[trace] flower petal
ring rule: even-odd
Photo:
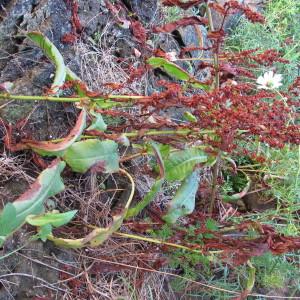
[[[256,82],[259,84],[263,84],[261,85],[265,84],[265,80],[263,76],[260,76],[258,77]]]

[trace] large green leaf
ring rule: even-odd
[[[170,202],[168,206],[168,210],[166,214],[163,218],[167,223],[175,223],[178,218],[192,213],[195,207],[195,199],[196,193],[198,189],[199,183],[199,171],[195,171],[185,179],[177,191],[174,197]]]
[[[17,200],[12,203],[8,203],[4,208],[0,217],[0,225],[7,224],[5,227],[1,226],[1,237],[0,244],[11,234],[17,229],[22,226],[26,219],[27,215],[34,215],[42,213],[44,210],[44,201],[48,198],[60,192],[64,189],[64,185],[61,179],[60,174],[65,167],[65,163],[61,161],[57,160],[50,167],[46,169],[41,173],[37,179],[24,194],[20,196]]]
[[[100,141],[95,139],[91,139],[74,143],[70,148],[65,152],[64,159],[74,172],[84,173],[90,169],[91,167],[96,166],[105,173],[113,173],[119,171],[119,164],[118,145],[114,141],[108,140],[104,141]]]
[[[154,68],[159,68],[163,70],[169,75],[175,78],[175,79],[185,81],[190,83],[194,85],[195,88],[201,88],[205,90],[209,89],[209,85],[202,83],[195,78],[191,75],[182,69],[177,65],[171,62],[164,58],[158,57],[150,57],[146,62]]]
[[[1,247],[5,240],[10,234],[14,232],[14,231],[16,227],[17,229],[18,225],[16,218],[16,210],[12,203],[7,203],[9,204],[6,204],[0,216],[0,247]]]
[[[167,180],[171,181],[178,180],[182,180],[192,173],[196,165],[200,163],[206,163],[208,160],[208,156],[203,150],[196,148],[187,148],[189,149],[172,152],[169,156],[165,161],[165,176]]]
[[[47,57],[55,64],[56,68],[56,70],[54,80],[51,89],[53,93],[57,93],[59,90],[63,85],[65,81],[66,75],[66,66],[65,66],[63,57],[53,43],[45,36],[42,33],[38,32],[29,32],[27,35],[30,39],[38,45],[44,52]]]
[[[75,141],[79,139],[82,133],[86,126],[86,118],[87,114],[85,109],[82,109],[82,110],[73,129],[71,131],[68,136],[63,139],[63,141],[56,143],[49,141],[41,141],[25,140],[21,141],[28,147],[39,154],[45,156],[62,156],[65,152]]]

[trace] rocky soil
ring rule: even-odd
[[[44,56],[41,50],[37,48],[26,38],[25,34],[30,31],[40,31],[50,38],[62,54],[67,65],[80,76],[88,75],[83,65],[85,57],[80,49],[104,55],[106,49],[110,49],[109,56],[126,59],[127,63],[139,64],[139,59],[136,55],[136,50],[143,52],[142,46],[133,35],[130,29],[120,23],[103,0],[79,0],[78,16],[83,29],[77,33],[77,41],[73,44],[62,42],[64,36],[72,31],[72,0],[0,0],[0,83],[8,81],[13,83],[12,94],[40,95],[50,86],[54,68]],[[33,242],[28,245],[29,227],[19,232],[0,250],[0,300],[17,299],[84,299],[89,287],[72,278],[85,271],[87,266],[80,259],[81,253],[55,249],[51,243]],[[0,116],[5,122],[19,125],[21,135],[42,140],[65,136],[74,122],[76,109],[70,105],[13,101],[0,105]],[[30,162],[31,157],[18,156],[19,171],[6,167],[8,174],[0,174],[0,207],[8,200],[12,200],[23,191],[39,172]],[[178,53],[183,46],[209,45],[206,38],[207,30],[202,26],[188,26],[170,34],[162,34],[151,37],[147,42],[150,47],[159,48],[167,52],[174,51]],[[132,16],[143,23],[146,28],[163,22],[163,14],[157,0],[123,0],[118,2],[120,9],[120,19]],[[145,79],[146,84],[135,88],[137,92],[145,94],[155,92],[157,79],[165,78],[166,74],[158,73]],[[204,71],[197,72],[198,62],[183,63],[178,63],[201,81],[211,75]],[[237,24],[240,16],[235,16],[226,26],[228,31]],[[3,260],[2,256],[24,245],[24,248]],[[105,31],[105,42],[101,51],[97,48]],[[191,51],[190,57],[199,57],[201,51]],[[2,171],[5,159],[3,155],[0,162]],[[93,86],[95,80],[90,77],[88,84]],[[97,88],[102,88],[104,82],[96,84]],[[93,70],[94,77],[102,70]],[[203,53],[204,58],[210,57],[210,53]],[[97,61],[103,62],[103,57],[97,57]],[[82,296],[75,296],[74,289]],[[98,265],[105,270],[106,264]],[[92,299],[102,299],[100,295]],[[1,143],[1,150],[5,151]],[[125,75],[121,72],[119,77]]]

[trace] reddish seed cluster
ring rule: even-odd
[[[166,6],[177,6],[183,9],[187,9],[196,5],[207,2],[206,0],[191,0],[187,1],[177,0],[163,0],[162,4]]]
[[[297,77],[296,79],[289,88],[289,92],[293,94],[295,96],[300,96],[300,77]]]
[[[224,6],[226,8],[238,10],[242,11],[244,13],[248,20],[254,23],[264,23],[265,21],[264,17],[260,14],[259,13],[254,11],[248,6],[242,4],[235,0],[231,0],[227,2],[226,2]]]
[[[250,56],[250,58],[259,64],[267,66],[271,66],[275,62],[285,63],[289,63],[289,61],[280,57],[280,53],[277,51],[273,49],[268,49],[262,53],[258,54],[255,56]]]
[[[71,10],[71,32],[66,34],[62,36],[61,41],[65,43],[68,43],[73,44],[77,39],[79,34],[81,34],[83,27],[78,16],[78,11],[79,7],[77,1],[75,0],[65,0],[66,4]]]
[[[300,134],[299,125],[294,125],[290,120],[294,115],[294,110],[286,105],[291,105],[293,99],[287,96],[285,103],[276,93],[263,90],[256,91],[253,81],[255,77],[251,69],[262,65],[271,67],[274,62],[286,62],[275,49],[262,52],[258,49],[248,50],[237,53],[220,53],[221,42],[225,35],[222,27],[218,31],[209,32],[208,37],[213,41],[213,46],[209,49],[221,59],[217,67],[211,62],[199,62],[198,70],[206,68],[210,69],[212,76],[211,81],[217,76],[220,80],[220,88],[204,93],[198,93],[183,87],[180,83],[165,81],[157,82],[164,89],[151,95],[135,101],[141,108],[142,113],[138,118],[136,114],[124,113],[124,117],[127,121],[121,125],[110,129],[115,132],[122,132],[126,130],[139,130],[143,136],[143,131],[150,129],[168,128],[177,129],[190,129],[195,132],[204,129],[214,130],[215,135],[202,135],[203,142],[207,143],[218,149],[229,152],[234,150],[238,140],[254,136],[273,147],[281,147],[286,143],[300,144]],[[235,10],[242,10],[251,21],[262,22],[262,16],[236,1],[227,1],[225,5],[210,4],[211,8],[226,16]],[[188,108],[197,117],[197,122],[176,122],[171,119],[160,117],[161,113],[170,108]],[[207,24],[207,19],[195,17],[185,17],[180,20],[158,27],[154,27],[154,32],[171,32],[181,26],[187,26],[193,24]],[[136,68],[131,68],[127,71],[130,75],[128,82],[118,85],[110,83],[106,85],[118,89],[144,75],[148,69],[147,65]],[[136,38],[143,44],[146,38],[146,31],[139,22],[133,20],[131,23],[133,32]],[[184,2],[175,0],[163,1],[164,5],[186,7],[198,1],[192,1]],[[90,91],[81,83],[75,83],[91,97],[104,96],[99,93]],[[300,85],[299,77],[290,88],[290,92],[296,96]],[[161,142],[176,143],[177,136],[173,137],[160,137]],[[240,76],[250,78],[250,83],[237,83],[233,80],[238,80]],[[187,52],[197,49],[208,50],[202,47],[188,48],[182,50],[181,56]],[[152,53],[156,56],[166,57],[166,53],[158,49]],[[186,138],[198,140],[199,136],[191,135]],[[73,18],[72,24],[77,28],[77,19]],[[77,14],[78,6],[74,5],[73,12]],[[75,1],[68,0],[72,5]],[[111,109],[106,114],[112,114]],[[120,99],[114,101],[125,101]],[[118,115],[123,113],[118,111]],[[152,116],[151,121],[148,116]]]

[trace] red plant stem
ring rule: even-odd
[[[219,53],[218,55],[219,49],[219,43],[217,43],[217,47],[213,56],[215,71],[215,89],[219,89],[219,85],[220,81],[219,76]],[[211,10],[208,3],[206,7],[208,20],[209,24],[209,28],[211,32],[214,32],[215,30],[213,22]]]
[[[209,210],[209,214],[211,215],[213,211],[217,192],[218,184],[217,186],[217,181],[219,173],[221,157],[221,151],[219,151],[219,152],[216,159],[215,165],[213,166],[212,173],[212,182],[210,200]],[[217,41],[217,47],[214,54],[213,58],[215,71],[215,89],[218,90],[219,88],[220,81],[219,74],[219,58],[218,54],[219,50],[219,44]],[[210,7],[208,2],[206,8],[209,25],[210,31],[212,32],[215,30],[214,27],[211,11]]]
[[[212,182],[210,199],[209,214],[210,215],[212,215],[214,207],[217,192],[218,184],[217,180],[218,178],[220,168],[221,156],[221,152],[219,152],[217,156],[216,161],[213,167],[212,172]]]

